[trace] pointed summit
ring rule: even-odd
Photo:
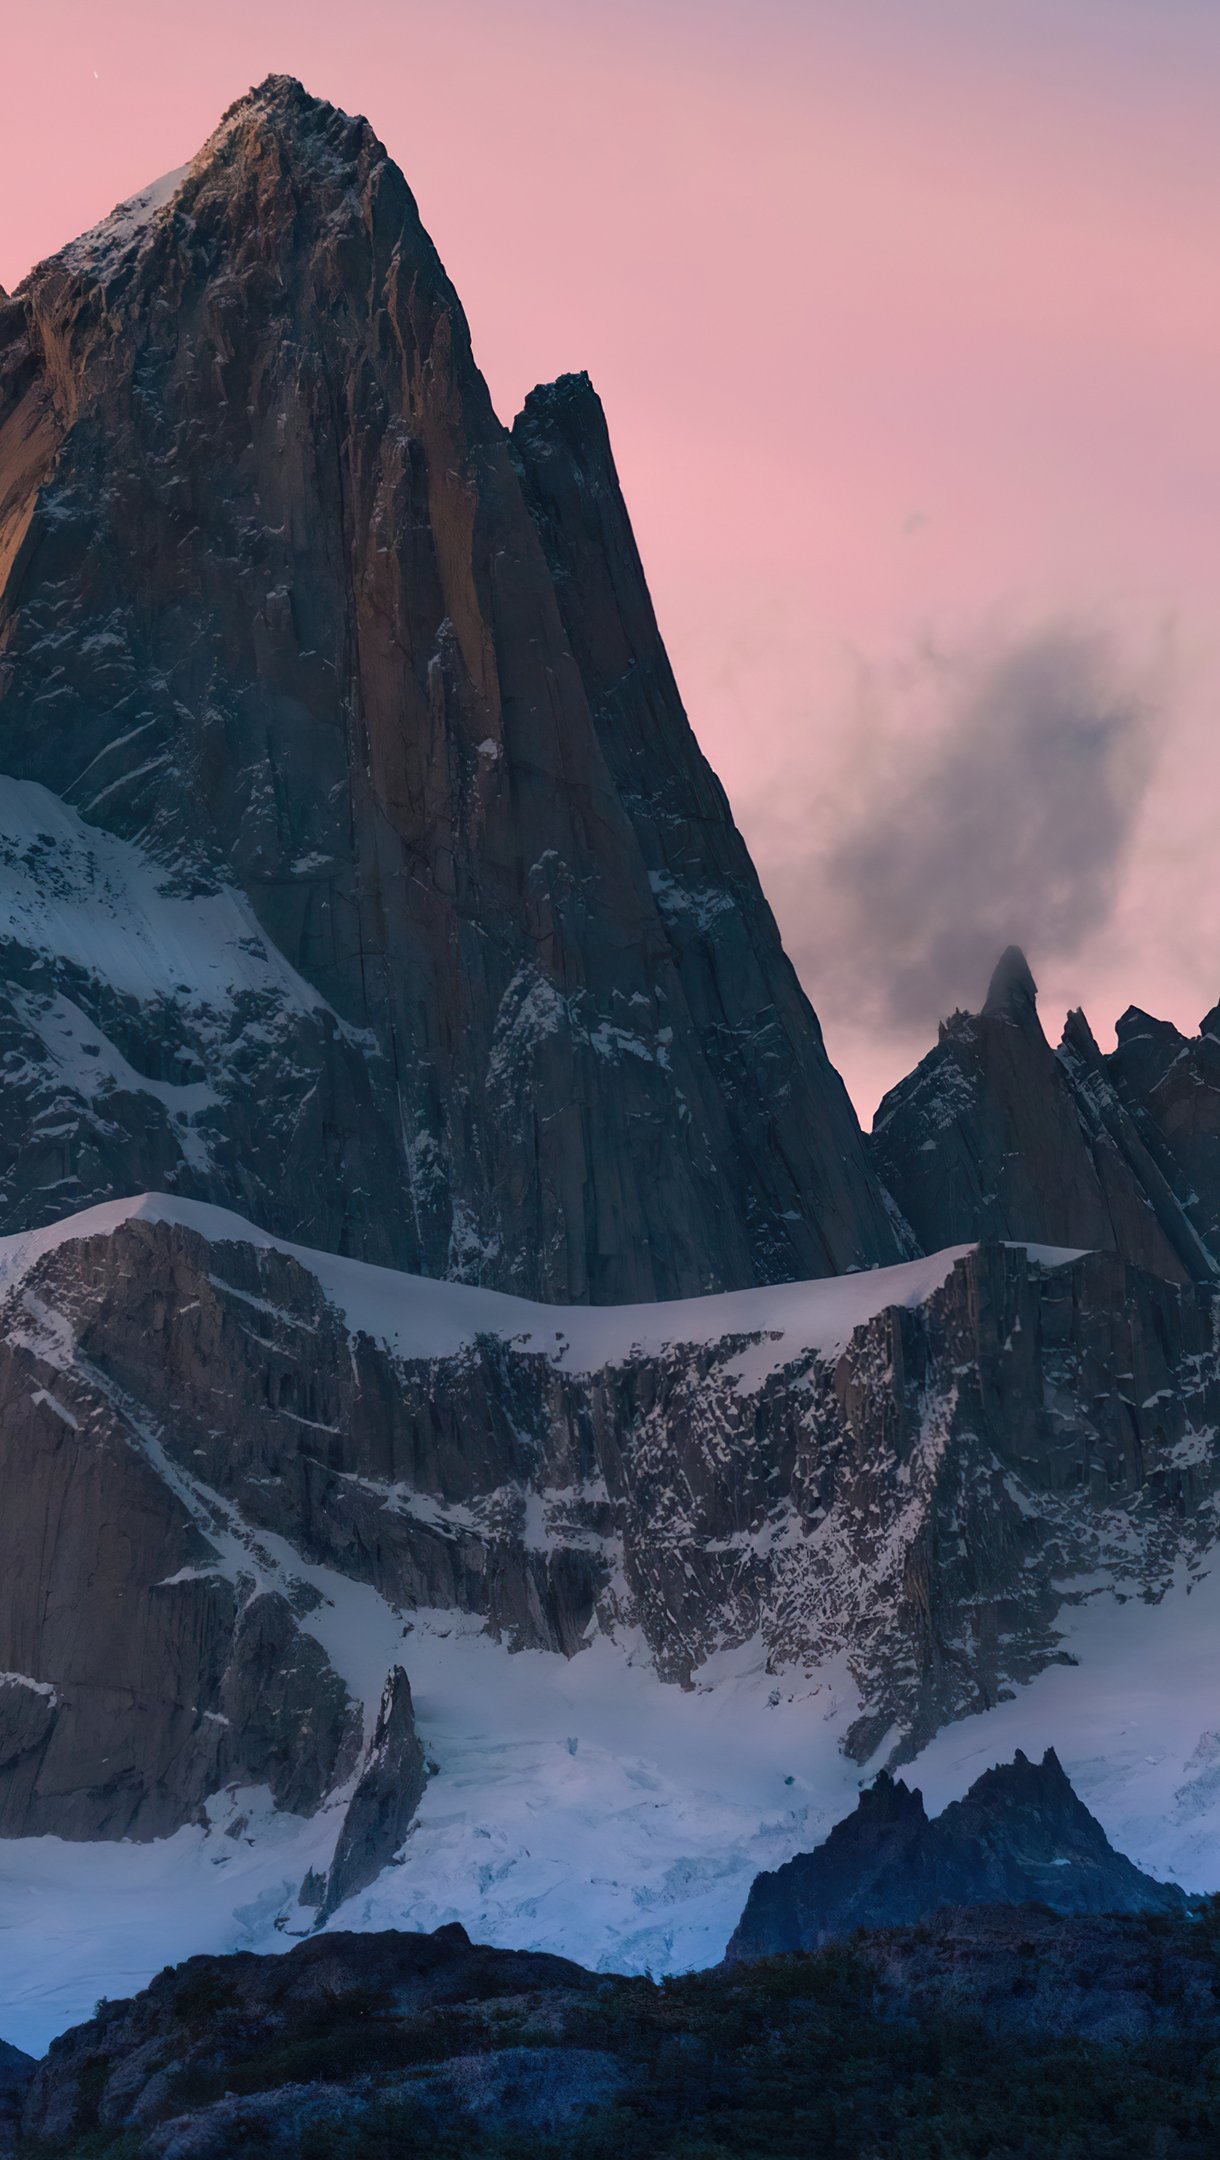
[[[1163,1020],[1131,1004],[1114,1024],[1118,1042],[1123,1045],[1141,1042],[1155,1043],[1174,1055],[1182,1047],[1186,1039],[1172,1022]]]
[[[947,1906],[1019,1905],[1033,1899],[1060,1912],[1185,1912],[1188,1898],[1176,1885],[1159,1883],[1111,1847],[1102,1827],[1079,1799],[1052,1748],[1035,1764],[1019,1750],[1013,1762],[985,1770],[964,1796],[931,1820],[901,1782],[890,1789],[879,1812],[876,1791],[861,1793],[855,1813],[837,1824],[820,1846],[755,1879],[725,1962],[816,1948],[859,1927],[888,1927],[923,1922]],[[906,1794],[901,1810],[892,1804]]]
[[[309,93],[298,79],[288,74],[270,74],[231,105],[193,163],[197,170],[215,159],[242,134],[293,143],[326,160],[333,169],[345,166],[353,172],[363,164],[389,161],[385,149],[365,116],[351,114]]]
[[[39,889],[89,890],[112,865],[117,919],[186,891],[207,898],[222,950],[199,961],[211,1006],[176,976],[159,999],[117,980],[124,940],[0,955],[0,1033],[25,1076],[0,1131],[0,1231],[149,1186],[228,1205],[301,1243],[564,1301],[630,1301],[838,1272],[899,1256],[860,1133],[719,787],[690,734],[654,621],[597,399],[581,377],[536,400],[514,446],[494,413],[460,306],[404,179],[370,127],[276,74],[236,101],[192,164],[35,272],[0,317],[0,702],[7,773],[55,798],[56,862]],[[65,1098],[45,983],[105,1037],[106,1117],[97,1115],[88,1057]],[[44,824],[12,841],[21,864]]]
[[[299,78],[286,73],[272,71],[228,107],[219,124],[221,129],[235,114],[254,109],[269,113],[282,113],[286,118],[335,114],[339,109],[307,92]],[[358,116],[352,124],[363,129],[368,129],[368,122]],[[341,119],[349,117],[340,113]]]
[[[1025,1025],[1032,1019],[1036,1020],[1037,987],[1024,952],[1019,946],[1011,945],[1004,951],[994,969],[982,1011],[984,1016],[1005,1018]]]
[[[874,1126],[873,1145],[881,1179],[925,1251],[986,1237],[1064,1247],[1115,1249],[1136,1264],[1174,1280],[1211,1276],[1198,1238],[1107,1079],[1105,1064],[1082,1014],[1070,1014],[1058,1055],[1048,1045],[1036,1008],[1036,985],[1023,951],[1012,945],[996,965],[985,1003],[978,1015],[958,1014],[942,1026],[938,1042],[909,1077],[886,1095]]]
[[[1075,1060],[1082,1069],[1093,1071],[1101,1066],[1102,1054],[1085,1013],[1082,1008],[1072,1008],[1067,1014],[1060,1046],[1060,1058]]]

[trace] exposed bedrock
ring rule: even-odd
[[[158,1186],[233,1206],[283,1235],[378,1261],[573,1301],[645,1298],[829,1273],[898,1256],[863,1140],[719,787],[691,735],[661,645],[596,400],[570,384],[532,398],[513,443],[493,412],[461,308],[401,175],[370,128],[275,76],[234,106],[191,166],[40,266],[0,308],[0,769],[22,784],[0,800],[0,1045],[7,1095],[0,1155],[0,1229],[50,1221],[97,1199]]]
[[[1076,1795],[1052,1750],[1037,1764],[1022,1755],[982,1774],[963,1797],[929,1820],[920,1793],[884,1773],[819,1847],[756,1879],[726,1954],[727,1962],[819,1947],[860,1927],[887,1928],[927,1922],[948,1908],[1037,1906],[1059,1913],[1153,1913],[1184,1918],[1190,1905],[1185,1891],[1147,1875],[1111,1846],[1101,1826]]]
[[[879,1175],[925,1251],[986,1236],[1117,1251],[1134,1264],[1175,1280],[1213,1280],[1220,1265],[1220,1044],[1209,1019],[1195,1040],[1132,1010],[1118,1024],[1118,1048],[1104,1057],[1082,1012],[1070,1013],[1059,1050],[1052,1051],[1037,1015],[1035,983],[1023,954],[1014,948],[1002,956],[980,1013],[957,1012],[941,1026],[938,1043],[911,1074],[888,1093],[878,1111],[870,1144]]]
[[[995,1244],[967,1254],[921,1302],[879,1309],[829,1352],[732,1324],[733,1301],[680,1310],[672,1342],[619,1343],[587,1370],[556,1309],[479,1304],[482,1292],[402,1281],[394,1296],[451,1300],[450,1345],[434,1355],[397,1355],[329,1301],[311,1268],[281,1251],[138,1218],[42,1254],[7,1292],[0,1451],[0,1669],[25,1676],[4,1694],[16,1707],[0,1790],[9,1827],[142,1836],[186,1817],[215,1782],[269,1778],[284,1805],[304,1807],[356,1767],[351,1707],[308,1629],[318,1594],[260,1554],[259,1533],[277,1532],[304,1563],[373,1585],[404,1617],[418,1606],[464,1609],[509,1642],[575,1654],[594,1631],[641,1626],[663,1676],[686,1684],[714,1649],[760,1638],[777,1672],[845,1654],[861,1698],[853,1751],[902,1759],[949,1719],[990,1704],[1058,1656],[1063,1613],[1088,1586],[1152,1597],[1208,1551],[1213,1532],[1220,1377],[1214,1293],[1144,1275],[1106,1252],[1052,1267]],[[296,1693],[257,1690],[270,1655],[289,1664]],[[309,1699],[308,1747],[285,1749]],[[860,1279],[881,1304],[888,1277]]]
[[[402,1846],[426,1783],[427,1772],[423,1749],[416,1731],[410,1686],[402,1667],[395,1667],[387,1679],[372,1739],[346,1814],[328,1877],[321,1912],[325,1918],[349,1897],[373,1882]]]

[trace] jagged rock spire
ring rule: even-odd
[[[994,969],[982,1011],[985,1016],[1007,1018],[1022,1024],[1036,1017],[1037,987],[1024,952],[1019,946],[1011,945],[1004,951]]]
[[[979,1015],[958,1014],[942,1026],[938,1043],[909,1078],[890,1091],[878,1115],[872,1143],[882,1180],[925,1250],[986,1236],[1068,1247],[1116,1249],[1138,1264],[1174,1280],[1211,1276],[1211,1263],[1178,1197],[1112,1085],[1083,1013],[1070,1015],[1059,1054],[1051,1051],[1037,1014],[1035,981],[1023,951],[1013,945],[1001,956]]]
[[[1061,1053],[1077,1060],[1084,1066],[1094,1070],[1102,1064],[1102,1054],[1087,1017],[1082,1008],[1073,1008],[1067,1013],[1061,1044]]]
[[[1061,1912],[1185,1912],[1188,1898],[1178,1886],[1159,1883],[1112,1848],[1101,1825],[1079,1799],[1052,1748],[1036,1764],[1018,1750],[1014,1761],[984,1771],[963,1798],[928,1820],[918,1797],[900,1784],[860,1797],[856,1812],[836,1825],[821,1846],[756,1879],[726,1955],[728,1963],[816,1946],[861,1927],[917,1923],[943,1907],[1042,1902]]]

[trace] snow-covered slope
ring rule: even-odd
[[[778,1685],[758,1648],[718,1659],[689,1694],[661,1684],[647,1661],[603,1641],[574,1663],[553,1652],[512,1653],[454,1615],[418,1614],[404,1643],[399,1616],[368,1606],[357,1592],[348,1613],[363,1644],[410,1658],[421,1734],[437,1767],[399,1863],[333,1917],[330,1926],[428,1928],[459,1918],[478,1941],[555,1950],[602,1969],[664,1973],[713,1962],[723,1953],[754,1875],[810,1847],[851,1807],[863,1773],[841,1752],[855,1694],[841,1667]],[[305,1870],[328,1864],[343,1812],[338,1801],[309,1820],[274,1812],[262,1791],[218,1796],[206,1830],[189,1827],[151,1844],[69,1842],[48,1837],[0,1842],[0,2035],[33,2052],[92,2011],[96,1998],[132,1993],[165,1964],[201,1950],[286,1948],[312,1921],[296,1900]],[[939,1810],[990,1763],[1051,1745],[1115,1845],[1153,1873],[1195,1890],[1220,1885],[1220,1738],[1208,1716],[1220,1615],[1220,1574],[1153,1605],[1097,1603],[1070,1619],[1064,1646],[1078,1662],[1056,1666],[992,1712],[949,1726],[904,1773]],[[351,1588],[337,1585],[341,1613]]]
[[[354,1334],[364,1333],[399,1359],[452,1358],[488,1334],[541,1354],[570,1371],[588,1373],[681,1345],[709,1345],[740,1335],[759,1338],[739,1377],[751,1385],[801,1352],[828,1355],[844,1346],[855,1330],[886,1309],[916,1307],[943,1284],[954,1264],[974,1248],[964,1244],[917,1260],[843,1276],[655,1304],[602,1307],[547,1305],[470,1285],[412,1275],[312,1249],[270,1235],[231,1211],[161,1192],[98,1204],[33,1231],[0,1238],[0,1292],[17,1285],[39,1259],[67,1244],[112,1233],[131,1221],[183,1227],[218,1245],[233,1243],[284,1254],[309,1273]],[[1073,1251],[1032,1245],[1026,1249],[1033,1260],[1053,1267],[1081,1256]]]
[[[6,1112],[0,1136],[0,1226],[50,1221],[129,1184],[132,1174],[206,1197],[261,1198],[285,1154],[319,1147],[318,1062],[332,1059],[367,1109],[372,1038],[344,1024],[265,933],[246,894],[184,854],[170,864],[95,822],[109,791],[109,756],[75,777],[79,810],[39,783],[0,775],[0,1041]]]
[[[698,750],[664,654],[595,393],[582,376],[535,391],[510,438],[492,410],[458,303],[402,177],[369,127],[275,76],[235,104],[190,170],[142,192],[0,302],[0,1162],[0,1821],[9,2030],[28,2041],[192,1947],[280,1940],[330,1907],[337,1836],[397,1862],[336,1916],[356,1925],[462,1916],[477,1933],[657,1969],[717,1954],[754,1872],[818,1833],[871,1761],[921,1755],[952,1783],[980,1712],[999,1723],[1035,1701],[1085,1732],[1064,1636],[1095,1624],[1094,1670],[1109,1674],[1110,1621],[1181,1707],[1153,1784],[1134,1758],[1103,1798],[1203,1837],[1215,1745],[1176,1688],[1212,1588],[1220,1387],[1215,1288],[1141,1276],[1120,1253],[1165,1270],[1160,1242],[1100,1235],[1094,1198],[1117,1195],[1099,1133],[1037,1152],[1057,1197],[1085,1191],[1090,1212],[1006,1214],[986,1227],[1117,1248],[1107,1255],[988,1243],[880,1268],[918,1244],[890,1210],[719,785]],[[418,1786],[420,1736],[437,1764],[407,1839],[375,1818],[382,1701]],[[954,1080],[917,1114],[919,1159],[971,1101]],[[1187,1151],[1203,1177],[1213,1140],[1203,1117]],[[1180,1124],[1181,1073],[1152,1122]]]
[[[838,1280],[639,1309],[551,1308],[293,1247],[216,1208],[156,1195],[106,1205],[0,1244],[0,1557],[10,1589],[0,1684],[28,1770],[0,1796],[29,1831],[56,1825],[59,1803],[36,1763],[56,1759],[78,1788],[68,1837],[25,1835],[0,1846],[0,1901],[7,1968],[0,2033],[28,2045],[191,1949],[281,1942],[314,1922],[301,1885],[327,1868],[360,1765],[344,1741],[347,1702],[368,1740],[387,1671],[405,1668],[433,1775],[400,1856],[330,1924],[431,1926],[453,1917],[491,1941],[556,1948],[594,1964],[669,1971],[719,1955],[754,1875],[817,1839],[881,1760],[913,1760],[936,1805],[966,1788],[984,1761],[1052,1744],[1113,1839],[1142,1864],[1203,1887],[1219,1876],[1220,1749],[1205,1706],[1220,1595],[1214,1573],[1218,1342],[1213,1294],[1137,1276],[1114,1257],[986,1247]],[[258,1768],[257,1665],[239,1638],[251,1612],[274,1615],[318,1762],[313,1794],[288,1802],[275,1732],[261,1742],[279,1805]],[[58,1520],[56,1591],[17,1579],[39,1543],[21,1510]],[[227,1675],[218,1696],[209,1663],[182,1664],[205,1622]],[[139,1645],[140,1723],[113,1692]],[[237,1701],[253,1736],[240,1756],[216,1740]],[[181,1810],[143,1783],[170,1763]]]

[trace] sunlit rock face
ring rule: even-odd
[[[0,769],[19,780],[0,810],[0,1049],[6,1071],[0,1225],[51,1220],[95,1199],[155,1186],[217,1200],[314,1245],[548,1297],[602,1302],[817,1275],[898,1256],[858,1129],[718,786],[691,736],[660,642],[596,401],[585,385],[535,393],[512,441],[493,413],[462,312],[402,177],[370,129],[275,77],[234,106],[196,160],[40,267],[0,310]]]

